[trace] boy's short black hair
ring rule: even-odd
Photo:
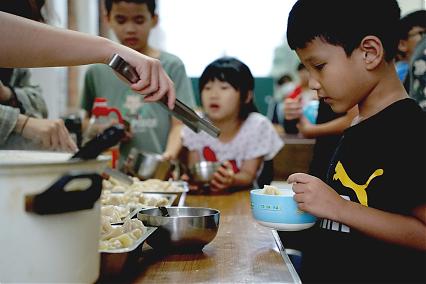
[[[258,111],[254,103],[254,98],[247,102],[246,101],[250,91],[254,92],[254,78],[248,66],[239,60],[233,57],[223,57],[218,59],[217,59],[208,65],[203,72],[199,80],[199,92],[201,96],[203,89],[207,83],[216,79],[229,83],[232,87],[240,92],[240,110],[239,117],[244,120],[248,117],[249,113]]]
[[[332,45],[341,46],[349,57],[358,46],[364,37],[370,35],[376,36],[381,40],[385,53],[385,59],[390,62],[395,56],[399,40],[398,30],[400,15],[400,9],[396,0],[358,0],[354,1],[334,0],[298,0],[293,7],[288,17],[287,36],[288,45],[293,49],[302,48],[317,37]]]
[[[400,35],[400,39],[404,39],[404,40],[408,39],[409,33],[411,29],[415,27],[419,27],[426,28],[426,10],[418,10],[407,14],[401,18],[400,23],[400,27],[399,31]]]
[[[105,6],[108,16],[110,13],[112,8],[112,4],[114,3],[123,2],[133,3],[140,4],[146,4],[152,16],[156,15],[155,14],[156,6],[156,1],[154,0],[105,0]]]

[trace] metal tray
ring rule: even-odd
[[[158,228],[156,227],[146,227],[147,231],[141,236],[141,238],[134,242],[133,245],[127,248],[123,248],[110,250],[99,250],[101,256],[100,279],[105,278],[116,275],[122,272],[124,267],[128,263],[132,264],[137,262],[138,257],[142,254],[142,248],[143,244],[148,237]]]
[[[123,248],[114,249],[110,250],[99,250],[100,253],[115,254],[128,253],[135,250],[136,249],[141,245],[142,245],[145,240],[158,228],[156,227],[146,227],[147,229],[147,231],[137,240],[129,247]],[[115,226],[120,226],[118,225],[112,225]]]
[[[168,202],[165,206],[172,206],[173,204],[176,200],[178,195],[177,194],[167,193],[147,192],[136,192],[151,198],[166,198]],[[155,207],[157,206],[145,205],[141,204],[140,206],[131,206],[130,209],[130,216],[132,213],[132,211],[138,208],[148,208]],[[111,192],[110,195],[117,196],[123,195],[126,193],[115,192]],[[120,204],[118,205],[114,205],[117,206],[129,206],[126,204]]]
[[[185,197],[187,192],[189,192],[189,187],[187,182],[185,181],[172,181],[172,184],[182,188],[184,190],[180,191],[141,191],[145,193],[149,193],[164,194],[164,193],[171,194],[175,194],[176,196],[176,198],[173,203],[172,206],[182,206],[184,202]]]

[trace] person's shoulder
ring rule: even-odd
[[[256,112],[251,112],[246,119],[243,124],[244,124],[246,128],[254,129],[252,128],[258,129],[262,129],[270,127],[273,127],[272,123],[267,117],[260,113]]]
[[[164,64],[173,65],[179,65],[183,66],[184,64],[182,60],[176,55],[162,50],[160,52],[160,61],[164,66]]]
[[[270,121],[267,117],[260,113],[256,112],[251,112],[248,116],[246,120],[246,121],[256,123],[269,123]]]
[[[111,68],[105,64],[92,64],[91,66],[90,64],[86,71],[86,75],[92,75],[90,76],[96,75],[100,75],[107,74],[111,73]]]

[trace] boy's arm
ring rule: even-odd
[[[408,216],[396,214],[364,206],[358,203],[344,200],[341,206],[337,207],[336,214],[336,221],[349,225],[350,227],[358,230],[374,238],[393,243],[426,251],[426,204],[418,207],[412,212],[413,216]]]
[[[287,183],[293,183],[294,198],[300,209],[321,218],[325,218],[342,223],[365,234],[383,241],[426,251],[426,204],[418,207],[412,212],[413,216],[406,216],[392,213],[365,206],[358,203],[346,200],[339,196],[332,188],[316,177],[301,173],[297,173],[289,176]]]

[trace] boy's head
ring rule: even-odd
[[[152,16],[153,16],[157,13],[155,13],[156,7],[156,1],[154,0],[105,0],[105,8],[108,15],[111,13],[112,7],[114,3],[118,3],[123,2],[139,4],[145,4],[147,7]]]
[[[287,32],[287,38],[289,45],[292,49],[303,48],[309,42],[318,37],[330,44],[343,47],[348,57],[360,44],[362,39],[368,35],[373,35],[377,37],[381,40],[385,53],[386,60],[390,60],[394,58],[397,49],[398,39],[398,32],[400,13],[400,9],[396,0],[382,0],[378,1],[362,0],[351,1],[331,0],[298,0],[289,14]]]
[[[403,89],[397,76],[393,62],[397,50],[398,40],[398,30],[400,15],[400,10],[396,0],[383,0],[379,1],[361,0],[352,1],[332,0],[298,0],[293,7],[288,17],[287,38],[290,47],[294,49],[309,72],[309,87],[317,92],[318,96],[331,106],[333,110],[338,113],[345,112],[371,97],[381,96],[383,92],[388,93],[401,91],[394,86],[399,86]]]
[[[145,51],[148,45],[148,40],[151,29],[155,27],[158,22],[158,16],[155,11],[156,7],[155,0],[105,0],[106,15],[107,21],[120,42],[121,43],[129,47],[141,52]]]
[[[398,48],[399,51],[402,55],[402,57],[408,60],[411,56],[417,44],[426,33],[426,10],[418,10],[408,14],[401,18],[400,22],[399,33],[400,38]]]
[[[239,106],[240,106],[239,118],[244,120],[248,117],[249,113],[257,111],[253,101],[254,83],[254,78],[248,66],[236,58],[230,57],[223,57],[214,61],[207,66],[203,72],[199,80],[199,91],[201,95],[207,83],[217,80],[229,83],[233,88],[239,92],[240,96],[239,100],[240,102]]]

